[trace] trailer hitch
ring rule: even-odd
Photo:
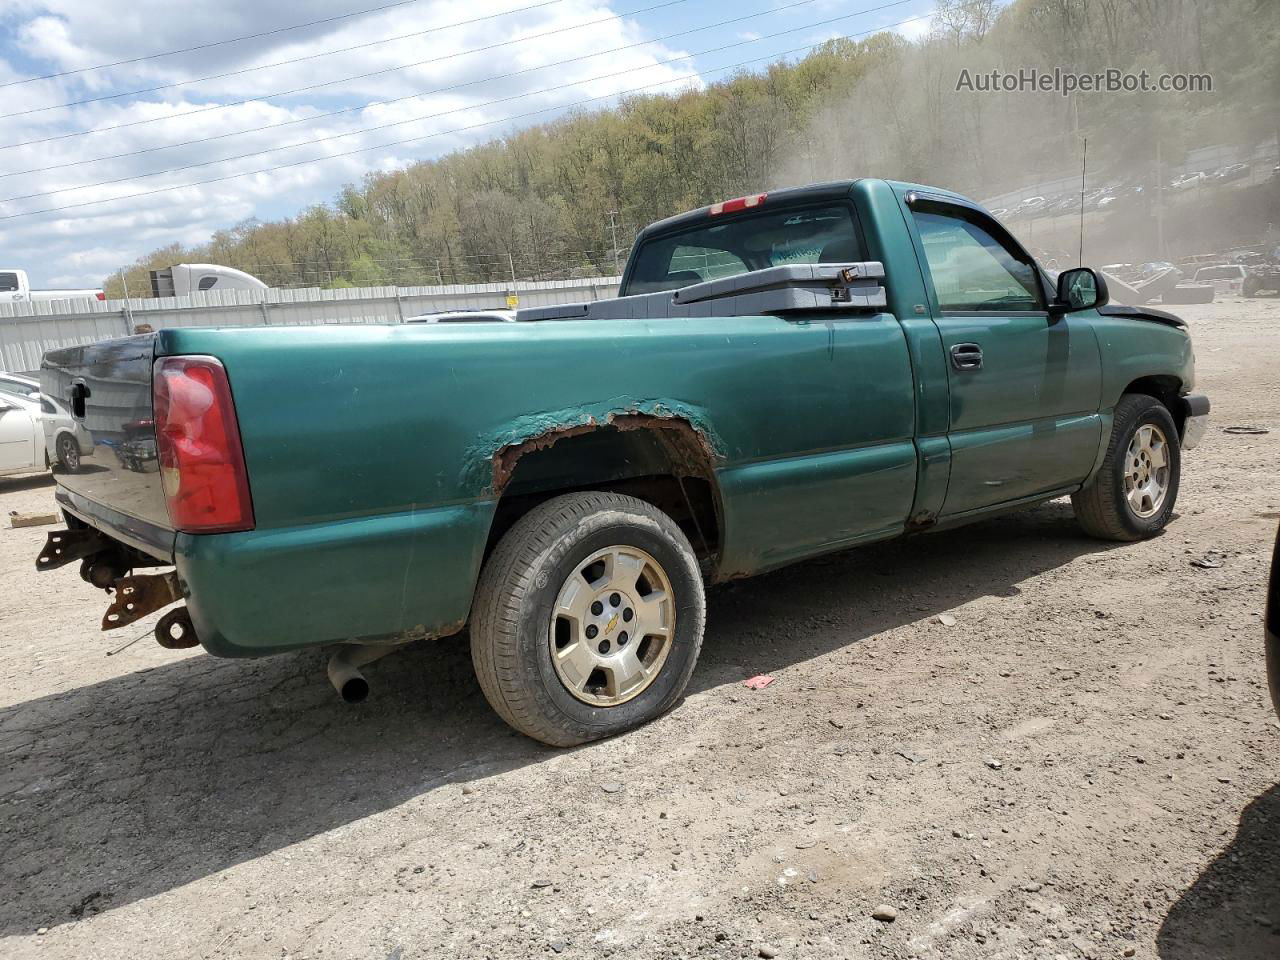
[[[114,546],[113,542],[94,527],[82,530],[61,530],[50,532],[45,545],[36,561],[36,569],[41,570],[51,570],[110,549]]]
[[[120,577],[115,583],[115,598],[103,618],[102,627],[104,631],[129,625],[149,614],[183,598],[180,584],[176,572],[172,571],[162,574]]]

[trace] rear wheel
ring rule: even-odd
[[[476,595],[471,634],[473,662],[484,694],[501,717],[517,730],[552,746],[569,746],[626,731],[667,711],[686,687],[700,650],[705,616],[704,589],[695,553],[677,524],[654,506],[630,497],[600,492],[564,495],[543,504],[526,514],[502,539],[484,567]]]
[[[1072,496],[1072,503],[1078,520],[1089,535],[1109,540],[1132,541],[1154,536],[1166,525],[1173,512],[1180,483],[1180,448],[1176,425],[1169,410],[1158,400],[1150,396],[1131,394],[1122,397],[1115,409],[1112,433],[1104,462],[1092,483]]]
[[[62,434],[58,439],[56,445],[57,460],[70,472],[75,472],[79,470],[81,463],[81,457],[79,447],[75,438],[68,434]]]

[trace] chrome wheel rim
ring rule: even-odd
[[[1124,490],[1130,509],[1138,518],[1145,519],[1153,516],[1161,510],[1168,495],[1171,475],[1168,441],[1162,430],[1153,424],[1143,424],[1137,430],[1131,440],[1126,453],[1125,463]]]
[[[649,553],[632,546],[614,545],[597,551],[575,566],[559,590],[551,616],[548,634],[551,660],[560,681],[574,698],[593,706],[617,706],[639,696],[656,680],[667,660],[675,635],[675,596],[665,569]]]
[[[61,441],[62,449],[62,461],[68,468],[73,470],[78,468],[79,464],[79,452],[74,440],[64,436]]]

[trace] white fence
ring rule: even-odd
[[[616,294],[619,277],[574,280],[398,288],[382,287],[323,290],[318,288],[207,292],[181,297],[103,301],[85,300],[0,304],[0,370],[12,372],[36,371],[46,350],[130,335],[137,324],[150,324],[153,328],[227,326],[296,325],[351,323],[395,324],[413,316],[444,311],[503,308],[513,295],[521,308],[609,298]]]

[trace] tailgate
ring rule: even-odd
[[[155,429],[152,417],[152,367],[155,349],[154,333],[50,351],[45,355],[40,374],[42,392],[58,401],[60,423],[54,428],[59,432],[73,431],[81,452],[80,464],[74,470],[55,465],[58,486],[57,497],[62,506],[92,525],[150,553],[167,558],[172,554],[173,539],[158,466]]]

